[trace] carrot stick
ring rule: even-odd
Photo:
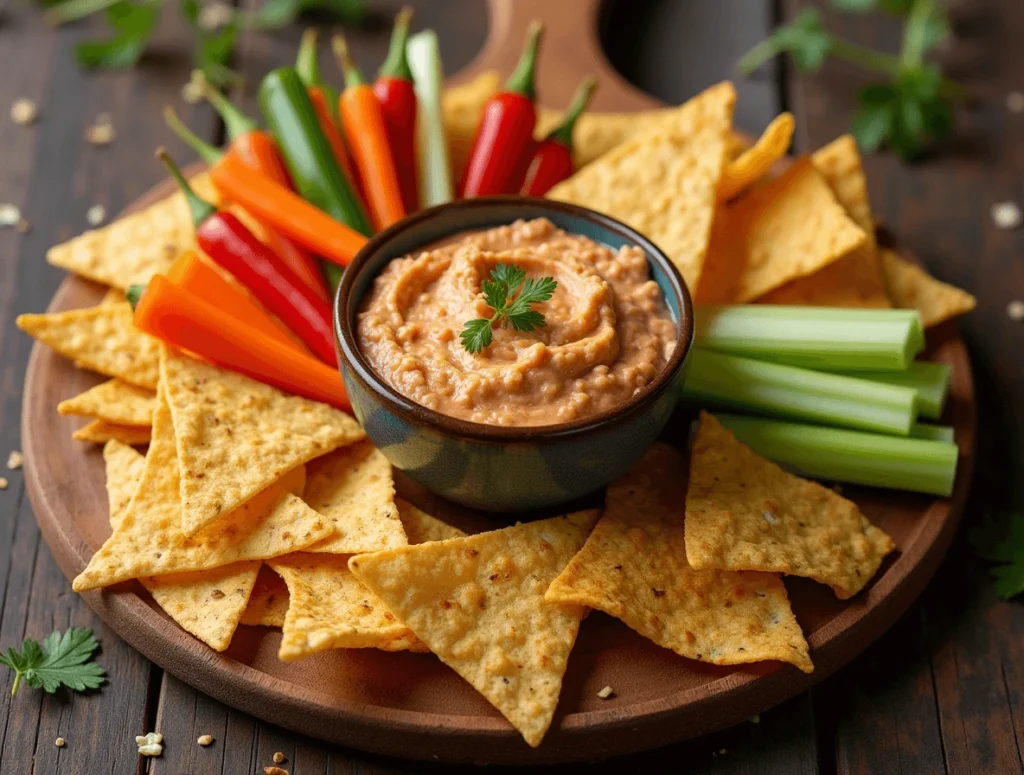
[[[368,241],[365,236],[346,226],[292,192],[257,172],[247,168],[230,154],[210,170],[213,182],[226,198],[242,206],[260,220],[277,229],[314,253],[343,268]]]
[[[232,316],[210,302],[175,285],[162,275],[155,275],[149,282],[136,307],[134,321],[137,328],[175,347],[191,352],[220,366],[285,391],[329,404],[350,412],[350,404],[339,372],[314,358],[268,337]]]

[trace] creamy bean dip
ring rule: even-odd
[[[551,425],[585,418],[622,404],[656,377],[670,358],[676,338],[674,322],[650,273],[643,251],[634,245],[615,250],[584,237],[560,230],[545,218],[474,232],[463,233],[391,262],[380,272],[358,315],[358,346],[378,375],[397,391],[428,408],[459,419],[491,425],[516,426]],[[492,343],[476,355],[465,350],[459,334],[467,320],[492,316],[481,286],[499,263],[518,265],[532,278],[552,277],[558,282],[552,298],[533,307],[544,315],[545,325],[529,333],[494,325]]]

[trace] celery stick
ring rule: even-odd
[[[919,316],[915,310],[869,309],[850,309],[761,305],[749,305],[696,307],[695,337],[698,344],[708,349],[785,364],[831,371],[890,371],[906,369],[925,344]]]
[[[421,204],[426,207],[441,204],[453,199],[453,189],[441,102],[443,87],[443,72],[437,36],[432,30],[426,30],[410,37],[407,46],[407,58],[414,77],[414,87],[418,100],[416,135],[419,190]]]
[[[834,428],[829,428],[717,413],[716,418],[756,452],[799,474],[820,479],[907,490],[946,496],[952,493],[959,449],[954,443],[914,438],[901,438]]]
[[[951,443],[955,441],[955,433],[953,427],[927,423],[914,423],[911,428],[910,435],[911,438],[927,439]]]
[[[738,408],[779,417],[808,420],[830,425],[877,431],[906,436],[916,416],[916,391],[910,388],[756,360],[695,348],[690,355],[682,386],[683,397],[730,408]]]
[[[921,416],[931,419],[937,419],[941,416],[948,391],[951,368],[948,364],[920,361],[916,361],[904,372],[847,372],[852,376],[914,388],[918,395],[918,409]]]

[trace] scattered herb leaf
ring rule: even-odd
[[[979,556],[988,561],[996,564],[991,570],[997,595],[1006,600],[1024,592],[1024,517],[1013,512],[989,516],[972,531],[970,538]]]
[[[92,631],[88,629],[71,628],[62,634],[56,631],[50,634],[41,645],[33,639],[24,639],[21,652],[9,647],[5,653],[0,653],[0,663],[15,671],[15,678],[11,691],[12,696],[16,695],[22,679],[30,686],[52,694],[61,686],[66,686],[76,691],[98,688],[105,680],[105,673],[99,665],[89,660],[98,646]]]
[[[464,348],[471,353],[478,353],[492,343],[492,325],[497,321],[503,328],[510,324],[514,330],[526,332],[533,331],[545,325],[544,315],[530,307],[534,304],[550,300],[558,283],[551,277],[527,279],[526,272],[520,267],[509,264],[498,264],[492,269],[489,279],[483,281],[482,289],[486,303],[495,311],[490,319],[480,318],[467,321],[459,335]]]
[[[76,58],[81,65],[87,68],[123,68],[133,66],[140,58],[157,23],[160,10],[160,2],[133,2],[129,0],[121,0],[105,10],[108,24],[114,29],[114,35],[106,40],[95,40],[83,41],[76,46]]]

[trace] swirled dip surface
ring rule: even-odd
[[[654,379],[665,366],[674,346],[675,327],[641,249],[632,245],[615,251],[588,238],[559,230],[545,218],[455,236],[415,254],[392,260],[377,278],[358,315],[358,345],[378,375],[400,393],[429,408],[460,419],[492,425],[533,426],[567,422],[593,415],[621,404]],[[533,306],[545,316],[546,326],[529,333],[494,326],[492,344],[475,355],[463,349],[459,334],[466,321],[493,315],[480,288],[498,263],[518,265],[532,278],[552,276],[558,284],[551,300]]]

